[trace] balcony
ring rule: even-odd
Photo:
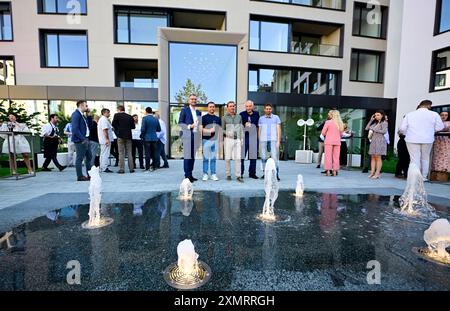
[[[323,44],[318,44],[311,42],[305,42],[291,41],[291,52],[294,53],[309,55],[327,56],[338,57],[339,55],[339,46],[335,45]]]
[[[120,87],[129,88],[159,88],[158,73],[158,64],[156,60],[126,59],[115,59],[116,77],[116,86]]]
[[[271,2],[278,3],[282,3],[302,6],[306,6],[325,9],[341,10],[345,10],[345,0],[253,0],[256,1]]]

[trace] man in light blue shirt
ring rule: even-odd
[[[275,161],[277,168],[277,177],[278,181],[280,180],[279,175],[279,151],[281,140],[281,122],[280,118],[276,115],[272,113],[272,105],[268,102],[264,107],[264,115],[259,118],[259,128],[260,154],[262,162],[262,169],[264,174],[265,166],[268,157],[268,153],[270,153],[270,157]],[[263,179],[264,175],[261,178]]]
[[[72,140],[72,126],[70,121],[69,123],[67,123],[64,129],[64,133],[68,138],[67,146],[68,148],[68,155],[67,166],[71,167],[74,166],[73,159],[74,161],[73,157],[75,150],[75,145],[73,141]]]

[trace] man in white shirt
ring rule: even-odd
[[[161,129],[161,131],[157,133],[158,140],[157,145],[157,167],[160,167],[160,160],[162,158],[164,162],[164,165],[160,168],[169,168],[169,166],[166,153],[165,152],[165,146],[167,143],[166,130],[166,126],[165,122],[161,119],[159,113],[155,113],[155,117],[158,119]]]
[[[142,140],[140,136],[141,134],[141,122],[140,124],[138,115],[135,114],[132,116],[135,124],[135,128],[131,130],[132,132],[132,155],[133,159],[134,167],[138,167],[136,165],[136,149],[138,154],[139,164],[140,169],[145,169],[144,164],[144,145]]]
[[[101,110],[102,117],[98,120],[98,136],[100,147],[100,171],[107,173],[112,173],[112,171],[108,169],[111,144],[114,139],[111,123],[109,119],[110,115],[110,110],[105,108]]]
[[[72,126],[70,122],[68,123],[67,123],[64,129],[64,133],[67,137],[68,139],[67,143],[68,149],[68,161],[67,166],[71,167],[74,166],[74,159],[75,145],[73,141],[72,140]]]
[[[399,132],[405,135],[405,139],[412,163],[413,163],[421,170],[424,180],[427,180],[429,171],[430,154],[435,138],[435,133],[444,129],[444,125],[439,115],[435,112],[431,111],[432,101],[426,100],[421,102],[417,110],[409,113],[405,116],[400,127]]]
[[[42,167],[42,171],[50,171],[48,166],[52,160],[56,167],[62,172],[66,167],[59,164],[57,157],[57,151],[60,138],[58,134],[59,131],[57,126],[58,118],[56,114],[51,114],[49,118],[49,123],[45,124],[41,130],[41,137],[43,137],[43,141],[44,155],[45,160]]]

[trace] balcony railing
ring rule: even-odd
[[[293,41],[291,44],[291,52],[296,53],[310,55],[328,56],[339,57],[339,46],[333,45],[323,44],[319,44],[307,42],[303,42]]]
[[[296,5],[309,6],[319,8],[331,9],[340,10],[344,10],[344,0],[258,0],[260,1],[271,2],[284,3]]]
[[[124,81],[120,82],[120,87],[127,88],[159,88],[159,81],[156,79],[137,79],[133,82],[128,82]]]

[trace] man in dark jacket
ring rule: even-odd
[[[125,158],[125,148],[127,152],[128,161],[128,165],[130,173],[134,173],[134,160],[132,156],[132,132],[131,130],[135,128],[135,125],[133,117],[125,112],[124,106],[117,106],[117,112],[114,116],[112,123],[117,139],[119,155],[119,174],[124,174]]]
[[[189,106],[184,107],[181,111],[178,123],[181,129],[181,136],[183,145],[184,161],[184,168],[185,178],[187,178],[192,182],[199,180],[193,177],[192,173],[194,168],[195,159],[195,155],[196,151],[199,146],[200,138],[200,133],[199,129],[201,124],[201,115],[200,111],[196,110],[197,96],[193,94],[189,96]]]
[[[72,140],[75,144],[76,156],[76,162],[75,164],[77,176],[77,181],[88,181],[90,178],[83,175],[82,168],[82,163],[85,158],[86,171],[87,175],[91,167],[91,156],[89,140],[90,131],[89,130],[89,124],[87,119],[84,114],[88,109],[86,101],[77,101],[77,109],[73,113],[71,117],[72,131]]]
[[[158,162],[156,158],[157,154],[157,143],[158,141],[157,132],[161,131],[161,128],[158,119],[153,116],[151,107],[146,107],[146,116],[142,119],[141,130],[141,137],[144,141],[145,157],[145,169],[152,171],[158,169],[157,162]],[[150,160],[152,160],[151,167],[150,164]]]
[[[410,156],[407,147],[405,139],[405,135],[399,133],[399,140],[397,144],[398,161],[396,166],[395,177],[398,178],[402,179],[406,179],[410,162]]]

